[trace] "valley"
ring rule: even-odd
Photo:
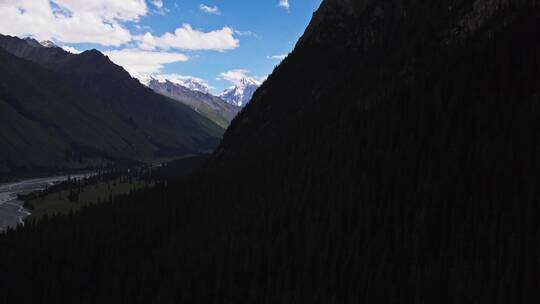
[[[0,232],[22,225],[26,222],[39,220],[45,217],[50,217],[79,212],[82,208],[107,202],[111,203],[120,196],[124,196],[170,182],[189,175],[202,167],[208,156],[204,155],[191,155],[183,157],[158,160],[127,168],[111,168],[89,173],[35,178],[0,184]]]
[[[24,207],[24,201],[18,196],[23,196],[37,191],[41,191],[56,184],[67,181],[68,177],[67,175],[65,176],[60,176],[46,177],[34,179],[28,179],[15,182],[0,184],[0,232],[5,231],[8,227],[13,228],[20,224],[23,224],[27,217],[32,213]],[[70,178],[77,179],[81,179],[89,176],[92,174],[81,174],[70,176]]]
[[[149,159],[180,156],[212,150],[220,141],[224,128],[185,105],[154,92],[133,78],[122,68],[114,64],[104,55],[95,49],[78,54],[72,54],[56,46],[46,47],[34,40],[0,35],[0,138],[0,175],[13,177],[30,176],[39,172],[44,174],[70,170],[90,169],[113,165],[129,165]]]
[[[86,169],[93,174],[82,179],[62,176],[0,184],[0,219],[6,228],[0,234],[0,303],[284,303],[490,303],[536,303],[540,271],[540,5],[534,0],[414,0],[324,0],[310,3],[318,8],[312,16],[307,1],[223,1],[206,5],[187,0],[175,5],[165,1],[61,1],[43,0],[37,8],[24,2],[10,0],[0,6],[0,27],[15,32],[12,23],[48,40],[3,35],[0,43],[0,176]],[[81,23],[102,25],[98,34],[91,27],[68,33],[55,25],[42,32],[28,16],[77,27]]]

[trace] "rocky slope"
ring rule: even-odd
[[[233,118],[237,115],[240,110],[240,108],[224,101],[221,98],[211,95],[205,87],[196,82],[178,84],[168,80],[161,81],[156,79],[153,79],[148,82],[148,87],[160,94],[167,96],[184,104],[190,107],[199,113],[225,129],[228,127]]]

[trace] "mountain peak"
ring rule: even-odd
[[[33,47],[43,47],[38,41],[32,38],[28,37],[23,39],[25,40],[24,41],[29,45]]]
[[[53,42],[49,40],[45,40],[40,42],[40,45],[47,48],[57,48],[58,46]]]
[[[178,81],[171,81],[171,82],[176,84],[181,85],[189,89],[194,91],[198,91],[204,93],[209,93],[209,86],[200,81],[196,79],[192,78],[186,78]]]
[[[260,85],[260,82],[250,78],[244,77],[234,84],[235,85],[225,90],[219,97],[231,104],[236,106],[243,107],[249,103],[253,95]]]
[[[259,86],[260,84],[259,82],[255,80],[250,78],[244,77],[239,82],[240,85],[244,86],[255,85]]]
[[[210,85],[206,84],[204,80],[196,77],[179,75],[137,75],[140,81],[147,86],[150,86],[150,83],[170,84],[176,86],[181,86],[189,90],[199,92],[206,94],[210,94]]]
[[[105,55],[103,53],[96,49],[89,49],[91,50],[87,50],[81,53],[81,54],[92,55],[96,55],[100,57],[105,57]]]
[[[40,42],[33,38],[29,37],[23,39],[27,44],[33,47],[38,48],[43,48],[41,47],[50,48],[58,48],[58,47],[55,43],[50,40],[45,40]]]

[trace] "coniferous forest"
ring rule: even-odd
[[[540,276],[540,6],[536,1],[484,0],[399,1],[325,0],[294,50],[256,92],[250,104],[234,119],[222,142],[202,168],[191,175],[149,190],[135,192],[67,216],[48,217],[0,235],[0,303],[534,303]]]

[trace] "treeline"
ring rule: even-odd
[[[448,0],[407,16],[372,25],[375,32],[386,36],[367,49],[358,35],[367,25],[353,18],[319,24],[317,43],[300,47],[279,66],[228,130],[223,143],[203,169],[166,185],[120,197],[113,202],[87,208],[77,215],[48,218],[0,237],[0,302],[11,303],[430,303],[527,303],[534,296],[540,279],[539,155],[540,139],[540,20],[534,9],[507,7],[495,14],[476,34],[448,46],[442,36],[454,17],[447,15]]]
[[[47,187],[43,190],[25,194],[19,194],[18,199],[24,201],[24,207],[32,212],[31,216],[27,217],[25,221],[31,221],[40,218],[45,215],[65,214],[69,212],[75,212],[83,205],[100,204],[104,202],[112,202],[116,196],[123,195],[160,185],[164,186],[171,181],[190,174],[196,170],[201,168],[208,156],[203,155],[185,157],[180,159],[156,162],[129,167],[114,167],[91,172],[85,175],[67,176],[67,180]],[[77,202],[77,206],[70,204]]]
[[[95,172],[88,173],[84,176],[80,175],[68,175],[66,180],[49,186],[42,190],[26,194],[18,194],[18,200],[29,201],[56,193],[68,190],[70,191],[70,200],[77,201],[76,197],[84,187],[102,182],[113,183],[117,181],[121,183],[131,183],[135,180],[150,180],[152,175],[152,171],[149,165],[140,165],[130,169],[124,168],[115,168],[99,169]],[[29,204],[25,204],[25,208],[31,209],[33,207]],[[165,164],[160,164],[161,168],[165,166]]]

